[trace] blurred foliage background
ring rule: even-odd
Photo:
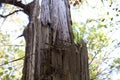
[[[90,80],[120,80],[119,76],[120,76],[120,28],[119,30],[120,24],[120,0],[69,0],[71,8],[71,13],[73,24],[72,26],[74,34],[74,40],[76,44],[78,43],[81,38],[87,43],[87,45],[89,56],[89,64],[90,76]],[[29,21],[29,17],[25,14],[23,12],[19,11],[9,16],[4,18],[0,16],[0,80],[20,80],[20,79],[22,75],[23,62],[25,50],[25,42],[23,37],[17,38],[18,36],[22,34],[22,32],[27,25]],[[22,8],[17,7],[7,4],[1,4],[0,9],[0,15],[6,15],[20,9]]]

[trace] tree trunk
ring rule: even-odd
[[[24,35],[26,42],[26,48],[24,64],[22,80],[89,80],[88,63],[88,59],[86,46],[82,39],[79,45],[75,45],[73,39],[73,34],[71,26],[71,23],[70,8],[68,0],[35,0],[30,6],[30,22],[29,24],[24,31]]]

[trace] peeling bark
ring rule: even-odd
[[[88,66],[87,49],[82,47],[80,47],[74,44],[73,39],[73,34],[71,26],[71,19],[68,0],[35,0],[34,2],[34,6],[31,6],[30,9],[31,10],[30,15],[30,22],[25,31],[24,38],[25,36],[26,44],[26,51],[24,63],[23,73],[22,80],[89,80]],[[86,46],[83,41],[82,44],[82,45]]]

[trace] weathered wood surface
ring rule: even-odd
[[[25,31],[26,31],[24,35],[26,42],[26,52],[24,64],[22,80],[89,80],[88,63],[87,49],[85,43],[83,42],[79,43],[83,46],[82,47],[78,46],[75,45],[73,41],[73,34],[71,26],[72,25],[71,22],[70,9],[68,0],[35,0],[34,5],[35,6],[31,6],[30,19],[31,20]]]

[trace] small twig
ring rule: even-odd
[[[0,25],[0,30],[2,26],[3,25],[7,18],[8,17],[4,18],[4,19]],[[2,11],[2,14],[4,14],[4,11]],[[11,9],[11,11],[12,11],[12,10]],[[10,12],[9,11],[9,13],[10,13]]]
[[[21,60],[25,57],[21,57],[21,58],[16,59],[8,62],[6,63],[1,64],[0,66],[6,65],[13,62],[20,60]]]
[[[9,46],[7,47],[12,46],[26,46],[24,45],[0,45],[0,47]]]
[[[15,13],[21,11],[25,11],[23,10],[19,9],[21,10],[15,10],[15,11],[10,13],[6,15],[4,15],[0,14],[0,18],[1,17],[5,18]]]
[[[99,53],[96,53],[89,64],[90,66],[94,60],[98,54]]]
[[[95,54],[90,63],[88,64],[91,65],[94,60],[101,50],[103,46],[101,46],[97,52],[97,54],[95,51]]]

